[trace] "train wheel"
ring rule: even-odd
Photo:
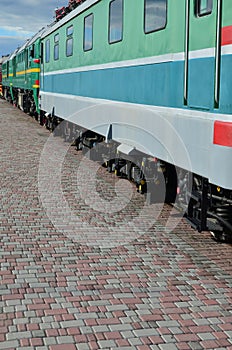
[[[225,233],[227,232],[219,231],[210,231],[210,233],[213,239],[218,242],[224,243],[228,242],[232,242],[232,236],[227,234]]]

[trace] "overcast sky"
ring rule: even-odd
[[[8,54],[14,51],[19,46],[20,46],[29,38],[41,28],[54,21],[54,12],[55,8],[68,5],[68,0],[0,0],[0,57]]]

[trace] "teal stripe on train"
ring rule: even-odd
[[[45,75],[44,80],[45,92],[49,92],[66,94],[126,102],[151,105],[174,107],[180,108],[184,107],[184,61],[177,61],[171,62],[130,67],[116,68],[63,74]],[[214,110],[214,97],[212,92],[214,89],[214,79],[210,73],[214,70],[214,58],[205,58],[203,59],[194,59],[191,68],[191,77],[197,76],[204,71],[204,79],[207,84],[207,90],[204,84],[198,87],[192,78],[189,86],[190,107]],[[223,105],[219,111],[225,113],[225,107],[228,103],[228,94],[222,90],[221,95],[223,98]],[[232,56],[223,59],[227,68],[232,59]],[[222,69],[222,76],[224,71],[226,67]],[[207,106],[204,105],[205,101],[207,101]]]
[[[115,68],[86,72],[82,72],[63,74],[48,75],[44,77],[45,92],[68,94],[89,97],[143,104],[166,106],[181,106],[182,104],[184,69],[183,62],[169,63],[161,64],[119,68]]]

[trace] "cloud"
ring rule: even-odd
[[[1,0],[1,11],[0,34],[0,57],[7,53],[13,52],[16,48],[24,43],[27,38],[29,38],[41,28],[53,22],[54,18],[54,11],[56,7],[67,6],[69,0],[13,0]]]
[[[3,56],[5,56],[13,52],[16,48],[21,46],[25,42],[25,38],[23,38],[12,36],[0,36],[0,57]]]

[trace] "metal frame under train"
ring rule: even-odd
[[[184,212],[184,216],[194,229],[199,232],[206,231],[210,231],[215,241],[232,243],[232,193],[230,191],[209,183],[208,179],[200,176],[148,155],[139,151],[132,147],[128,147],[112,140],[110,127],[109,127],[107,138],[90,130],[79,127],[75,124],[61,119],[51,114],[41,112],[39,119],[40,124],[45,126],[56,136],[63,137],[65,141],[70,142],[75,146],[77,150],[88,156],[91,160],[99,162],[105,166],[109,172],[114,172],[117,176],[125,178],[134,183],[138,192],[145,195],[147,204],[163,202],[174,205],[179,210]]]

